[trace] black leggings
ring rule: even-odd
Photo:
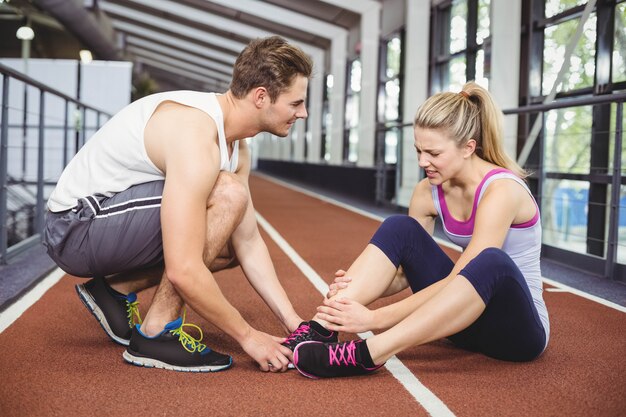
[[[502,360],[515,361],[528,361],[537,357],[543,352],[546,342],[546,335],[526,282],[520,270],[506,253],[496,248],[487,248],[467,264],[459,274],[469,280],[486,305],[486,309],[477,320],[465,329],[449,337],[452,342],[465,349],[480,352],[488,356]],[[454,267],[454,263],[414,218],[402,215],[395,215],[385,220],[374,235],[370,243],[380,248],[396,267],[402,266],[412,291],[417,292],[448,276]]]

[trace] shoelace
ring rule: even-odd
[[[207,346],[204,344],[200,343],[203,338],[203,333],[200,327],[194,324],[190,323],[185,323],[186,309],[183,313],[182,323],[181,326],[176,329],[170,331],[173,335],[178,336],[179,340],[184,348],[191,353],[197,352],[201,352],[205,350]],[[201,336],[197,339],[190,335],[183,329],[185,326],[190,327],[197,329]]]
[[[329,358],[331,366],[335,365],[342,366],[357,366],[355,354],[356,346],[354,341],[349,342],[343,343],[328,346],[329,352]]]
[[[135,296],[134,301],[131,302],[127,296],[126,300],[127,314],[129,326],[131,328],[138,322],[138,324],[142,324],[142,320],[138,309],[139,301],[138,302]],[[137,322],[134,320],[136,316]]]
[[[310,325],[306,324],[303,324],[300,326],[290,334],[287,338],[284,343],[288,343],[293,341],[297,341],[301,338],[306,336],[310,331]]]

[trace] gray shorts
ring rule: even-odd
[[[84,277],[101,276],[156,266],[163,263],[163,248],[161,232],[160,211],[164,181],[156,181],[133,186],[126,190],[109,197],[98,195],[81,198],[73,209],[62,212],[47,212],[43,235],[43,243],[49,255],[61,269],[72,275]]]

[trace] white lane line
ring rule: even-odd
[[[388,360],[385,366],[392,374],[430,415],[436,417],[449,417],[454,415],[442,401],[423,385],[415,375],[395,356]],[[328,285],[314,270],[264,218],[257,212],[256,214],[258,222],[274,241],[303,273],[307,278],[320,293],[323,296],[327,293]],[[371,332],[358,334],[363,338],[374,336]]]
[[[330,203],[350,211],[375,220],[383,221],[384,218],[375,214],[353,207],[349,205],[333,199],[302,188],[259,172],[253,174],[269,181],[320,200]],[[563,290],[563,292],[568,292],[598,303],[622,312],[626,312],[626,307],[620,305],[601,298],[550,279],[542,277],[543,282]],[[434,236],[434,240],[441,246],[445,246],[454,250],[461,251],[460,247],[446,240]]]
[[[0,313],[0,334],[20,317],[23,313],[42,297],[47,291],[61,279],[66,273],[59,268],[57,268],[49,274],[32,289],[11,305],[4,312]]]
[[[542,278],[544,282],[555,287],[559,290],[563,292],[569,292],[573,294],[595,302],[622,312],[626,313],[626,307],[620,305],[612,302],[576,289],[574,288],[558,282],[547,278]]]

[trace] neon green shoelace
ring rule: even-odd
[[[127,299],[126,303],[127,307],[127,315],[128,319],[129,327],[133,328],[136,323],[141,324],[142,322],[138,307],[140,303],[136,300],[133,302],[129,302]],[[136,317],[137,321],[134,321]]]
[[[190,323],[185,323],[186,309],[183,313],[182,323],[180,327],[176,329],[170,331],[173,335],[178,336],[179,340],[184,348],[191,353],[197,352],[201,352],[205,350],[207,346],[204,344],[200,343],[203,338],[203,333],[200,327],[194,324]],[[200,335],[201,336],[197,339],[189,334],[183,329],[185,326],[190,327],[197,329]]]

